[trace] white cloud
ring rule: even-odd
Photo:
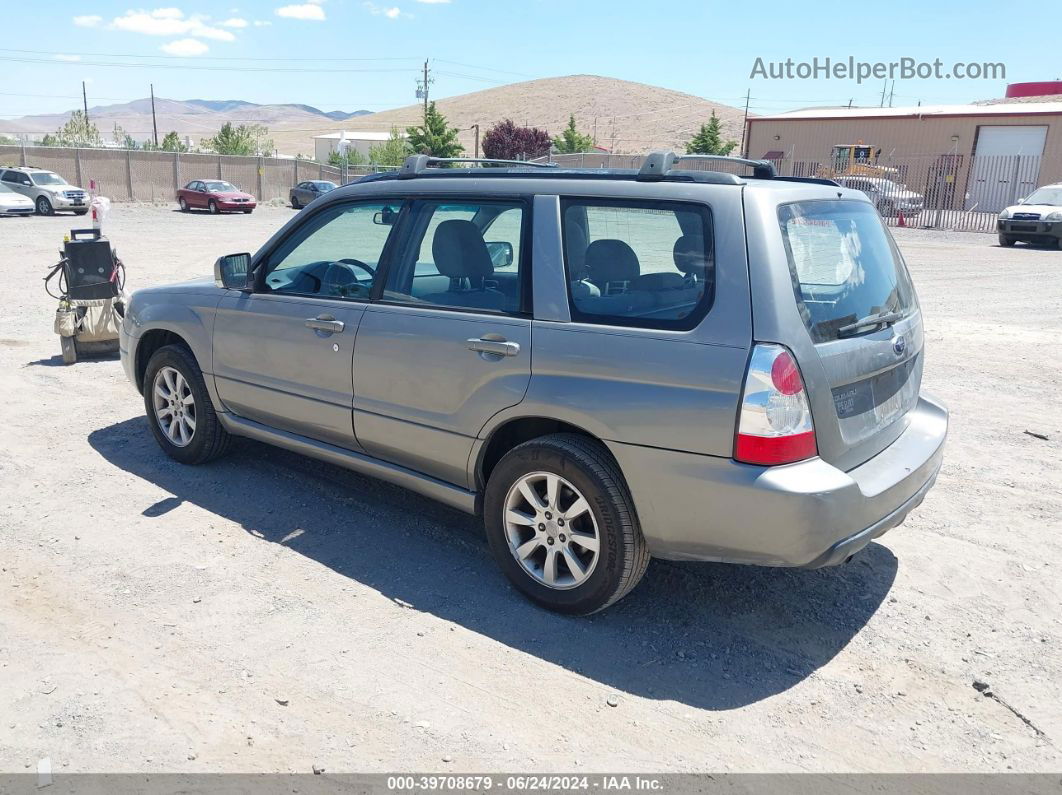
[[[271,26],[272,22],[268,20],[255,20],[253,24],[256,27],[262,27]]]
[[[428,4],[449,4],[452,0],[415,0],[419,3]]]
[[[147,35],[162,36],[189,35],[221,41],[234,41],[235,37],[231,32],[205,24],[204,18],[200,16],[185,17],[179,8],[166,7],[148,11],[143,10],[127,11],[125,15],[114,19],[110,26],[115,29]]]
[[[76,62],[81,60],[81,56],[77,55],[59,54],[55,54],[55,59],[59,61],[70,62]]]
[[[160,49],[165,53],[176,56],[189,57],[201,55],[207,52],[209,48],[205,43],[192,38],[186,38],[173,41],[163,45]]]
[[[378,6],[372,2],[364,2],[363,5],[371,14],[384,16],[390,19],[397,19],[400,17],[407,17],[411,16],[396,6]]]
[[[97,27],[102,21],[102,17],[97,15],[81,15],[73,17],[73,25],[81,27]]]
[[[222,27],[237,29],[246,28],[249,23],[245,19],[234,17],[218,23]]]
[[[276,9],[276,15],[281,17],[304,20],[317,21],[324,21],[326,18],[324,10],[321,7],[322,0],[309,0],[308,2],[284,6]]]

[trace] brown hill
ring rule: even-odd
[[[598,146],[620,153],[642,152],[655,148],[681,148],[714,111],[721,119],[725,136],[737,140],[741,138],[742,110],[688,94],[645,84],[591,75],[578,75],[527,81],[437,100],[437,106],[452,125],[462,128],[460,138],[468,154],[472,155],[474,135],[468,128],[479,123],[483,132],[497,121],[510,117],[515,123],[541,127],[556,136],[566,124],[570,114],[574,114],[581,132],[596,136]],[[344,129],[355,131],[385,131],[394,125],[401,129],[419,123],[422,115],[421,105],[409,106],[362,116],[345,122],[322,125],[320,131],[307,131],[304,124],[288,131],[285,125],[271,126],[271,134],[281,152],[312,154],[312,135]]]

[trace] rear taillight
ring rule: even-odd
[[[817,455],[817,448],[812,417],[803,381],[795,359],[785,347],[775,344],[757,344],[754,348],[746,374],[735,444],[734,459],[748,464],[773,465],[795,462]]]

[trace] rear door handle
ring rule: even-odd
[[[500,340],[494,340],[479,338],[467,339],[468,350],[505,356],[516,356],[520,350],[520,345],[515,342]]]
[[[305,326],[314,330],[329,333],[341,333],[345,327],[345,323],[330,316],[323,315],[315,318],[310,318],[305,320]]]

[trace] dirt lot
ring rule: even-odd
[[[896,230],[919,291],[928,330],[926,386],[949,404],[953,419],[945,466],[936,488],[913,516],[842,569],[803,571],[654,563],[642,585],[617,607],[590,619],[567,619],[536,609],[517,596],[496,570],[475,521],[397,488],[250,442],[216,465],[187,469],[165,458],[147,431],[141,401],[114,359],[62,366],[42,277],[73,218],[0,219],[3,280],[0,284],[0,417],[0,771],[23,772],[48,756],[57,772],[90,771],[360,771],[410,770],[759,771],[1057,771],[1062,765],[1062,354],[1062,251],[997,248],[993,236]],[[218,254],[255,249],[292,211],[263,207],[252,216],[183,216],[167,208],[116,206],[108,231],[129,268],[130,289],[203,274]]]

